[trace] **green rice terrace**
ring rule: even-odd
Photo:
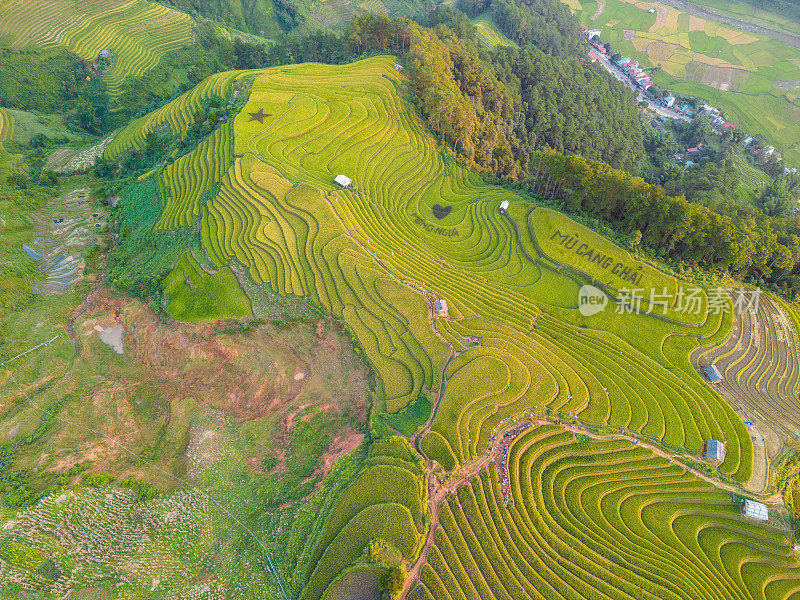
[[[27,0],[4,0],[0,5],[0,34],[5,36],[11,48],[44,47],[55,46],[62,47],[88,60],[97,60],[102,51],[109,51],[108,64],[102,67],[102,75],[112,98],[119,94],[121,84],[129,76],[139,76],[156,66],[163,55],[188,44],[193,38],[193,21],[188,15],[146,0],[48,0],[32,3]]]
[[[800,563],[772,468],[799,433],[797,317],[793,309],[764,294],[759,306],[740,307],[733,291],[699,287],[528,196],[484,181],[441,149],[412,109],[395,57],[381,56],[342,66],[311,64],[219,73],[87,151],[114,162],[166,130],[184,137],[212,98],[232,111],[204,138],[145,172],[115,200],[117,213],[136,207],[149,229],[143,233],[123,219],[120,235],[152,237],[152,255],[164,263],[162,315],[138,285],[132,299],[81,279],[79,272],[91,260],[70,248],[104,232],[107,215],[90,202],[83,187],[54,199],[35,211],[36,244],[25,244],[41,275],[35,285],[41,307],[7,317],[2,326],[42,341],[37,350],[8,339],[0,382],[0,398],[10,407],[0,424],[12,442],[0,449],[0,468],[15,451],[34,482],[46,481],[54,491],[0,515],[0,581],[17,597],[63,597],[72,588],[87,598],[470,599],[800,600]],[[42,43],[60,35],[34,23],[17,44]],[[752,518],[743,500],[764,502],[767,519]],[[701,368],[717,364],[723,382],[712,387]],[[724,441],[724,457],[705,459],[711,440]],[[79,171],[80,158],[62,152],[65,169]],[[137,2],[87,11],[133,10]],[[161,251],[176,239],[186,241],[178,252]],[[270,302],[288,311],[281,318],[268,311]],[[67,334],[55,324],[56,314],[69,321]],[[590,292],[597,303],[588,312],[582,300]],[[88,521],[102,523],[95,532],[81,530]]]

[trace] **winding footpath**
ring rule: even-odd
[[[406,600],[413,589],[427,560],[430,549],[435,543],[439,522],[439,508],[449,494],[455,493],[460,486],[466,484],[500,457],[503,451],[496,441],[502,439],[505,432],[523,425],[560,425],[564,430],[582,434],[599,441],[624,440],[634,443],[682,467],[695,476],[719,488],[734,493],[741,493],[741,488],[706,475],[686,465],[680,459],[692,461],[697,458],[689,455],[674,455],[657,446],[640,440],[633,435],[619,434],[608,434],[600,435],[571,424],[564,423],[554,418],[541,416],[511,419],[497,427],[490,438],[490,449],[466,462],[457,471],[458,476],[442,484],[433,473],[433,461],[422,452],[428,469],[428,486],[429,491],[428,506],[430,517],[430,525],[425,542],[416,561],[409,570],[405,580],[403,589],[397,600]],[[784,505],[780,493],[771,496],[759,498],[761,502],[778,507]],[[415,436],[416,440],[421,440],[432,425],[432,417],[422,430]]]

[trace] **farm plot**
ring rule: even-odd
[[[586,26],[603,28],[602,40],[611,43],[615,51],[638,60],[645,67],[661,67],[652,72],[654,82],[660,86],[674,91],[701,96],[724,111],[728,120],[746,126],[751,133],[763,133],[786,157],[798,162],[800,153],[794,146],[800,121],[800,110],[779,86],[780,82],[800,78],[800,51],[781,42],[706,20],[658,3],[626,0],[609,0],[603,3],[602,18],[595,20],[594,2],[575,12],[578,17]]]
[[[687,450],[699,451],[703,439],[723,431],[730,437],[728,459],[721,469],[742,481],[750,477],[752,446],[743,425],[725,402],[707,390],[682,353],[664,356],[662,339],[683,328],[702,336],[714,331],[720,321],[672,322],[610,310],[587,321],[576,312],[579,282],[539,253],[528,233],[531,207],[507,190],[482,184],[457,166],[446,166],[432,141],[401,102],[391,58],[375,58],[344,67],[301,65],[266,70],[256,75],[247,105],[234,121],[234,153],[241,155],[223,178],[219,190],[202,208],[202,242],[218,268],[236,258],[259,284],[268,284],[280,294],[308,296],[346,321],[378,373],[384,388],[378,410],[400,411],[424,391],[438,392],[446,356],[462,351],[463,336],[485,336],[497,349],[481,348],[485,370],[472,366],[498,386],[477,402],[468,383],[448,387],[435,427],[439,447],[460,463],[475,453],[498,420],[536,406],[577,413],[585,420],[625,427]],[[186,95],[140,122],[153,128],[193,101]],[[616,257],[629,256],[574,222],[573,233],[590,239]],[[448,317],[432,315],[434,299],[447,300]],[[348,189],[339,189],[332,179],[344,173],[355,181]],[[675,287],[674,279],[648,271],[659,286]],[[119,134],[133,141],[142,134],[128,129]],[[670,364],[685,365],[689,376],[669,368]],[[235,81],[236,74],[219,74],[219,81]],[[498,210],[503,199],[512,202],[505,214]],[[446,376],[458,379],[455,362]]]
[[[18,588],[43,592],[48,596],[57,597],[73,593],[75,589],[95,590],[105,581],[115,581],[116,593],[132,598],[149,597],[209,599],[224,597],[224,589],[217,577],[209,574],[206,557],[213,544],[212,512],[206,499],[197,491],[179,491],[169,497],[137,502],[134,492],[109,487],[50,495],[32,507],[3,520],[0,537],[1,585],[6,589]]]
[[[110,135],[94,145],[81,149],[77,149],[63,148],[55,151],[48,157],[44,168],[58,173],[67,174],[81,173],[89,171],[94,165],[98,157],[102,156],[106,148],[110,145],[113,140],[114,136]]]
[[[113,0],[109,2],[97,0],[48,0],[31,4],[26,0],[7,0],[0,8],[0,31],[11,39],[15,48],[51,46],[60,46],[88,60],[95,60],[102,50],[111,50],[111,65],[100,74],[108,87],[109,95],[113,98],[119,95],[122,82],[129,76],[138,76],[155,67],[164,54],[189,44],[193,38],[193,21],[188,15],[145,0]]]
[[[509,504],[497,479],[499,471],[494,465],[457,490],[439,509],[439,527],[420,580],[409,597],[415,600],[450,599],[535,599],[640,598],[650,600],[797,599],[800,595],[800,567],[786,532],[742,518],[731,496],[686,471],[683,467],[629,442],[577,440],[574,434],[551,425],[528,429],[512,441],[507,457]]]
[[[697,368],[715,364],[725,380],[719,386],[719,391],[745,420],[755,423],[765,439],[770,457],[776,458],[785,440],[796,439],[800,433],[800,402],[797,397],[800,386],[800,362],[797,333],[791,317],[780,303],[762,293],[757,306],[746,305],[735,311],[734,325],[728,338],[708,347],[696,350],[691,357]]]
[[[32,284],[31,290],[36,293],[55,293],[64,292],[83,277],[83,270],[85,263],[84,255],[90,246],[99,241],[98,230],[105,227],[107,215],[98,211],[94,212],[88,189],[80,189],[52,201],[33,215],[36,231],[36,236],[30,245],[24,243],[22,248],[37,264],[42,276]]]

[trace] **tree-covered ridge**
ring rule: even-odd
[[[567,211],[593,216],[614,225],[622,234],[641,233],[641,244],[662,256],[682,259],[709,269],[727,270],[735,275],[761,284],[765,282],[795,289],[800,288],[800,224],[797,218],[773,218],[754,208],[725,212],[687,201],[684,196],[673,197],[666,194],[663,188],[648,184],[641,179],[578,155],[567,156],[552,151],[537,155],[538,179],[530,184],[534,193],[556,200]]]
[[[550,148],[569,153],[581,153],[590,158],[604,161],[619,169],[633,170],[644,151],[642,133],[635,104],[627,90],[605,74],[584,66],[576,59],[548,55],[531,44],[520,49],[502,47],[486,55],[476,40],[474,29],[462,16],[451,13],[432,29],[416,28],[408,58],[408,71],[417,103],[433,130],[477,168],[516,181],[528,175],[533,150]]]
[[[458,7],[471,17],[486,12],[492,15],[493,20],[508,37],[521,46],[532,44],[549,54],[561,56],[572,56],[578,53],[580,48],[578,24],[567,5],[559,0],[459,0]]]

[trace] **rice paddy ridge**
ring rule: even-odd
[[[730,496],[671,461],[626,440],[579,440],[559,427],[546,425],[521,431],[511,443],[507,453],[510,500],[507,505],[494,466],[463,486],[440,507],[436,544],[430,551],[419,582],[410,595],[410,599],[563,598],[731,599],[738,598],[759,599],[796,598],[800,595],[800,569],[785,532],[751,522],[740,516]]]
[[[304,65],[268,69],[255,77],[247,106],[234,120],[235,152],[241,156],[223,179],[220,190],[203,209],[202,241],[218,267],[235,258],[250,269],[255,280],[285,294],[310,295],[333,313],[345,317],[386,386],[386,409],[396,413],[423,389],[436,390],[447,348],[430,330],[430,324],[453,345],[442,319],[431,320],[433,298],[447,298],[450,321],[477,318],[510,328],[504,336],[536,335],[538,343],[580,372],[573,387],[581,392],[553,395],[555,405],[575,411],[588,421],[630,426],[679,447],[699,449],[706,436],[727,432],[731,451],[722,470],[744,481],[750,477],[752,450],[745,428],[726,404],[704,390],[697,373],[675,372],[659,366],[663,337],[675,332],[677,323],[648,324],[648,338],[631,325],[632,316],[608,316],[596,323],[597,331],[580,327],[590,341],[574,336],[577,283],[531,260],[536,248],[518,238],[530,212],[515,194],[501,188],[484,185],[467,171],[446,163],[402,101],[391,59],[378,58],[343,67]],[[487,363],[519,374],[519,381],[539,378],[542,367],[518,349],[521,357]],[[506,391],[509,412],[545,402],[535,387]],[[579,345],[596,354],[608,367],[599,375],[573,354]],[[355,189],[337,190],[331,179],[339,172],[353,176]],[[548,335],[531,334],[544,311],[552,315]],[[455,453],[469,455],[470,435],[465,443],[449,437]],[[616,368],[620,353],[637,356],[624,371]],[[503,199],[511,201],[509,222],[497,210]],[[440,220],[434,212],[437,205],[450,207]],[[716,325],[705,322],[696,332],[701,335]],[[641,367],[655,371],[653,379],[638,373]],[[148,124],[164,121],[150,116]],[[185,96],[175,106],[188,104]]]
[[[122,153],[130,149],[143,149],[146,135],[162,127],[168,127],[174,135],[184,135],[194,120],[194,112],[201,109],[203,101],[214,97],[232,100],[231,96],[236,93],[235,82],[245,75],[247,71],[229,71],[215,74],[206,78],[191,90],[158,109],[133,121],[119,132],[104,152],[104,157],[111,160],[117,159]]]
[[[1,142],[13,139],[16,125],[14,118],[6,109],[0,107],[0,142]]]
[[[0,9],[0,31],[11,37],[15,47],[59,45],[88,60],[96,60],[101,50],[108,49],[117,57],[111,68],[100,75],[108,86],[109,95],[114,98],[120,94],[122,82],[129,76],[138,76],[153,68],[164,54],[187,45],[193,39],[193,21],[188,15],[145,0],[106,3],[93,0],[81,0],[77,3],[60,0],[45,0],[32,6],[25,0],[9,0]]]
[[[165,205],[156,228],[172,229],[191,224],[200,214],[200,204],[203,194],[209,192],[214,185],[221,180],[231,161],[231,126],[223,123],[191,152],[171,163],[159,174],[159,184],[166,193],[161,195],[165,198]]]

